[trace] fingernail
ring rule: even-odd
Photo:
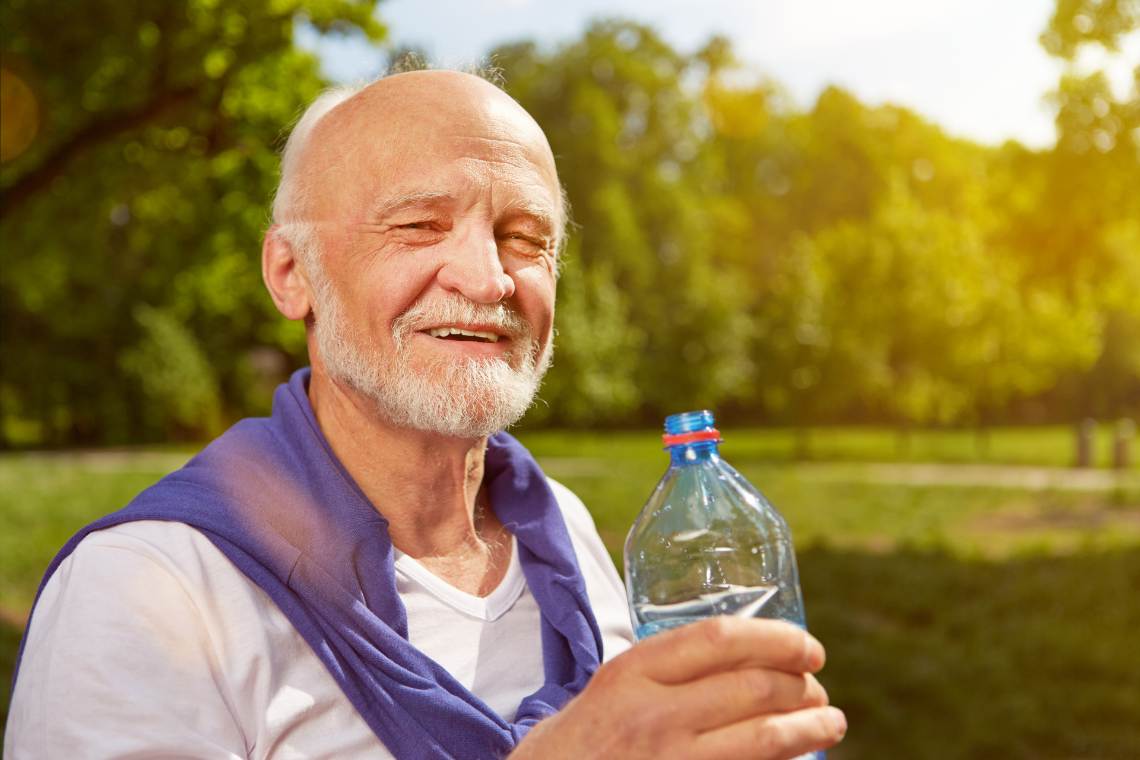
[[[847,728],[847,722],[844,713],[837,708],[831,707],[832,719],[835,725],[836,732],[838,737],[842,737],[845,735]]]

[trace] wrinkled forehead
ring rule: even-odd
[[[556,179],[539,170],[524,152],[516,151],[515,147],[462,138],[451,142],[446,160],[439,160],[442,151],[425,154],[408,153],[389,156],[383,163],[385,169],[371,178],[362,179],[356,186],[362,201],[361,210],[377,218],[383,216],[379,212],[410,199],[420,199],[423,205],[450,206],[458,210],[483,203],[488,210],[499,216],[509,211],[523,211],[543,222],[551,234],[558,232],[563,224],[561,201]]]
[[[551,150],[540,128],[520,106],[490,84],[477,80],[479,84],[461,81],[461,87],[419,89],[402,87],[372,92],[375,85],[334,109],[318,124],[302,159],[300,170],[309,190],[306,217],[337,218],[349,211],[362,212],[380,196],[421,191],[486,192],[494,189],[501,198],[521,203],[549,206],[560,225],[562,213],[560,188]]]

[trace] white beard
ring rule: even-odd
[[[476,304],[456,295],[417,303],[393,322],[393,353],[385,354],[360,330],[344,320],[342,304],[318,261],[310,259],[309,272],[315,299],[315,339],[321,360],[331,376],[349,385],[375,403],[379,412],[393,425],[455,437],[474,438],[488,436],[517,422],[530,406],[551,360],[550,340],[545,351],[533,335],[528,323],[504,304]],[[515,347],[502,358],[471,358],[458,362],[441,359],[412,361],[416,358],[407,343],[417,330],[440,324],[490,324],[511,339]]]

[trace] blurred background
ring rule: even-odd
[[[43,569],[58,547],[79,526],[120,506],[238,418],[268,412],[272,388],[305,362],[303,329],[278,317],[260,282],[259,251],[286,130],[323,86],[421,66],[483,65],[541,123],[551,141],[575,219],[559,286],[555,364],[519,434],[549,471],[584,497],[618,563],[625,531],[667,464],[654,429],[667,412],[711,407],[727,433],[723,451],[787,516],[797,540],[810,626],[830,648],[824,685],[849,715],[850,735],[831,757],[1124,758],[1140,755],[1140,660],[1132,650],[1140,620],[1140,471],[1132,421],[1140,415],[1140,3],[1136,0],[1017,0],[1006,3],[867,0],[551,3],[532,1],[168,0],[163,3],[8,0],[0,8],[0,449],[0,677],[6,678]]]

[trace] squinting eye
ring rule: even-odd
[[[546,250],[548,244],[543,240],[518,233],[512,233],[505,236],[508,242],[516,243],[517,246],[534,252]]]
[[[417,229],[422,230],[431,229],[433,222],[429,220],[425,220],[398,225],[399,228],[404,229]]]

